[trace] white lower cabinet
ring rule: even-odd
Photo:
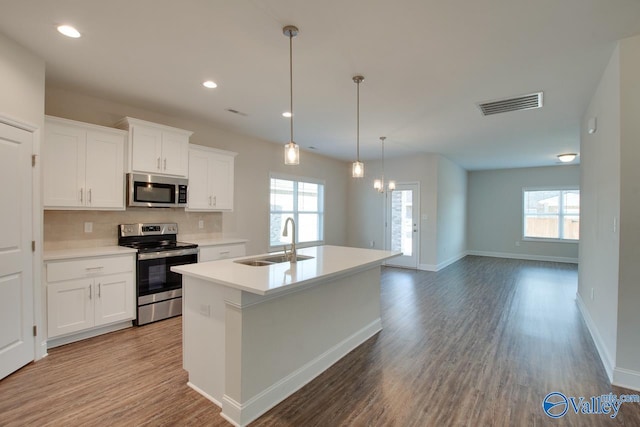
[[[246,247],[244,243],[238,244],[219,245],[205,246],[199,246],[199,257],[198,262],[204,262],[217,260],[231,258],[240,257],[246,255]]]
[[[124,256],[116,256],[98,257],[46,262],[48,338],[53,338],[81,332],[120,322],[133,320],[135,316],[135,260],[133,254]]]

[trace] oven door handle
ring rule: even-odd
[[[178,250],[163,251],[143,253],[138,253],[138,260],[146,260],[168,258],[178,256],[198,254],[199,251],[198,248],[190,248],[186,249]]]

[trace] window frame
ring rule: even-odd
[[[567,191],[576,191],[580,192],[580,186],[553,186],[551,187],[522,187],[521,210],[521,222],[522,228],[521,237],[522,241],[537,242],[564,243],[570,243],[575,244],[579,243],[580,239],[571,239],[559,237],[557,238],[533,237],[525,235],[526,227],[526,221],[527,217],[525,204],[526,198],[525,196],[526,192],[541,191],[560,191],[559,211],[557,215],[558,219],[558,232],[559,236],[562,236],[564,231],[564,222],[563,220],[565,216],[575,216],[575,214],[566,214],[564,211],[564,202],[563,193]],[[546,214],[550,216],[555,214]],[[581,216],[579,212],[578,217]]]
[[[269,177],[269,216],[268,221],[269,227],[268,244],[269,252],[280,251],[291,245],[289,243],[274,245],[271,244],[271,215],[276,212],[271,210],[271,180],[276,179],[281,180],[285,180],[294,182],[294,208],[293,212],[287,211],[278,212],[278,213],[289,214],[292,216],[296,224],[296,239],[299,240],[300,233],[299,230],[299,216],[300,212],[298,209],[298,184],[301,183],[315,184],[321,186],[321,190],[319,192],[318,211],[302,211],[302,213],[309,214],[318,214],[318,231],[320,240],[300,243],[296,241],[296,247],[300,248],[307,247],[318,246],[324,244],[325,214],[325,199],[326,185],[325,180],[309,177],[299,176],[270,172]]]

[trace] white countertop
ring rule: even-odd
[[[250,266],[237,263],[232,259],[228,259],[173,267],[170,270],[184,275],[206,280],[233,288],[259,295],[270,295],[286,291],[353,271],[362,270],[372,266],[379,265],[385,260],[401,255],[401,252],[386,251],[325,245],[297,250],[298,255],[312,256],[313,259],[301,260],[293,264],[286,262],[264,266]],[[275,254],[264,254],[234,259],[250,259]]]
[[[60,260],[76,258],[91,257],[115,255],[135,254],[137,251],[136,249],[120,246],[99,246],[97,247],[78,248],[68,249],[46,250],[43,253],[43,260],[46,261]]]

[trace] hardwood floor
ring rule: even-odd
[[[624,403],[617,417],[568,413],[555,421],[542,412],[542,400],[548,392],[559,391],[568,396],[589,397],[610,393],[640,394],[617,388],[612,389],[575,303],[577,272],[575,265],[486,258],[470,256],[437,273],[387,268],[382,275],[383,330],[303,388],[254,422],[252,426],[575,426],[640,426],[640,403]],[[220,416],[217,407],[186,386],[187,375],[181,368],[181,322],[179,317],[158,323],[117,332],[50,350],[49,356],[22,369],[0,382],[0,426],[229,426]]]

